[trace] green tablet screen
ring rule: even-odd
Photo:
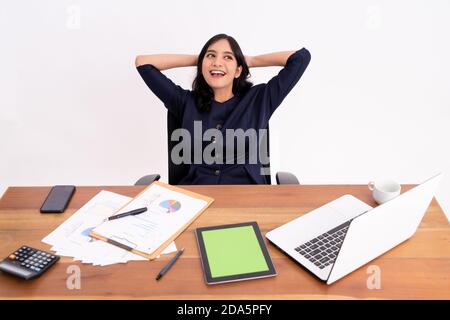
[[[213,278],[268,271],[269,267],[267,263],[252,225],[220,229],[206,230],[202,232],[205,249],[211,272]]]

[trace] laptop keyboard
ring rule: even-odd
[[[327,232],[322,234],[315,238],[295,248],[296,251],[310,261],[315,265],[321,269],[333,264],[336,259],[339,250],[345,237],[347,231],[350,223],[350,221],[348,221]]]

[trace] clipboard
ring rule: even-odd
[[[142,207],[144,202],[148,208],[148,211],[139,215],[127,217],[105,222],[91,231],[90,236],[96,239],[104,241],[144,257],[150,260],[154,259],[190,225],[194,221],[209,207],[214,200],[213,198],[196,193],[158,181],[155,181],[113,214],[115,215],[127,211],[136,207]]]

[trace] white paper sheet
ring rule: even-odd
[[[187,223],[206,206],[208,202],[161,186],[157,184],[152,184],[149,188],[135,199],[120,210],[117,214],[143,207],[147,207],[147,211],[138,215],[125,217],[115,220],[105,222],[92,231],[102,236],[113,240],[145,253],[151,254]]]
[[[73,257],[75,261],[80,261],[84,263],[91,263],[95,265],[108,265],[118,263],[124,263],[134,260],[146,260],[145,258],[103,241],[96,240],[89,236],[89,232],[100,224],[108,217],[132,199],[128,197],[107,191],[101,191],[50,234],[41,241],[52,246],[51,250],[56,251],[57,255]],[[171,243],[163,252],[163,254],[174,252],[177,250],[175,244]]]

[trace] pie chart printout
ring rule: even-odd
[[[159,205],[167,211],[167,213],[173,213],[177,211],[181,208],[181,203],[175,200],[164,200],[166,201],[162,201]]]

